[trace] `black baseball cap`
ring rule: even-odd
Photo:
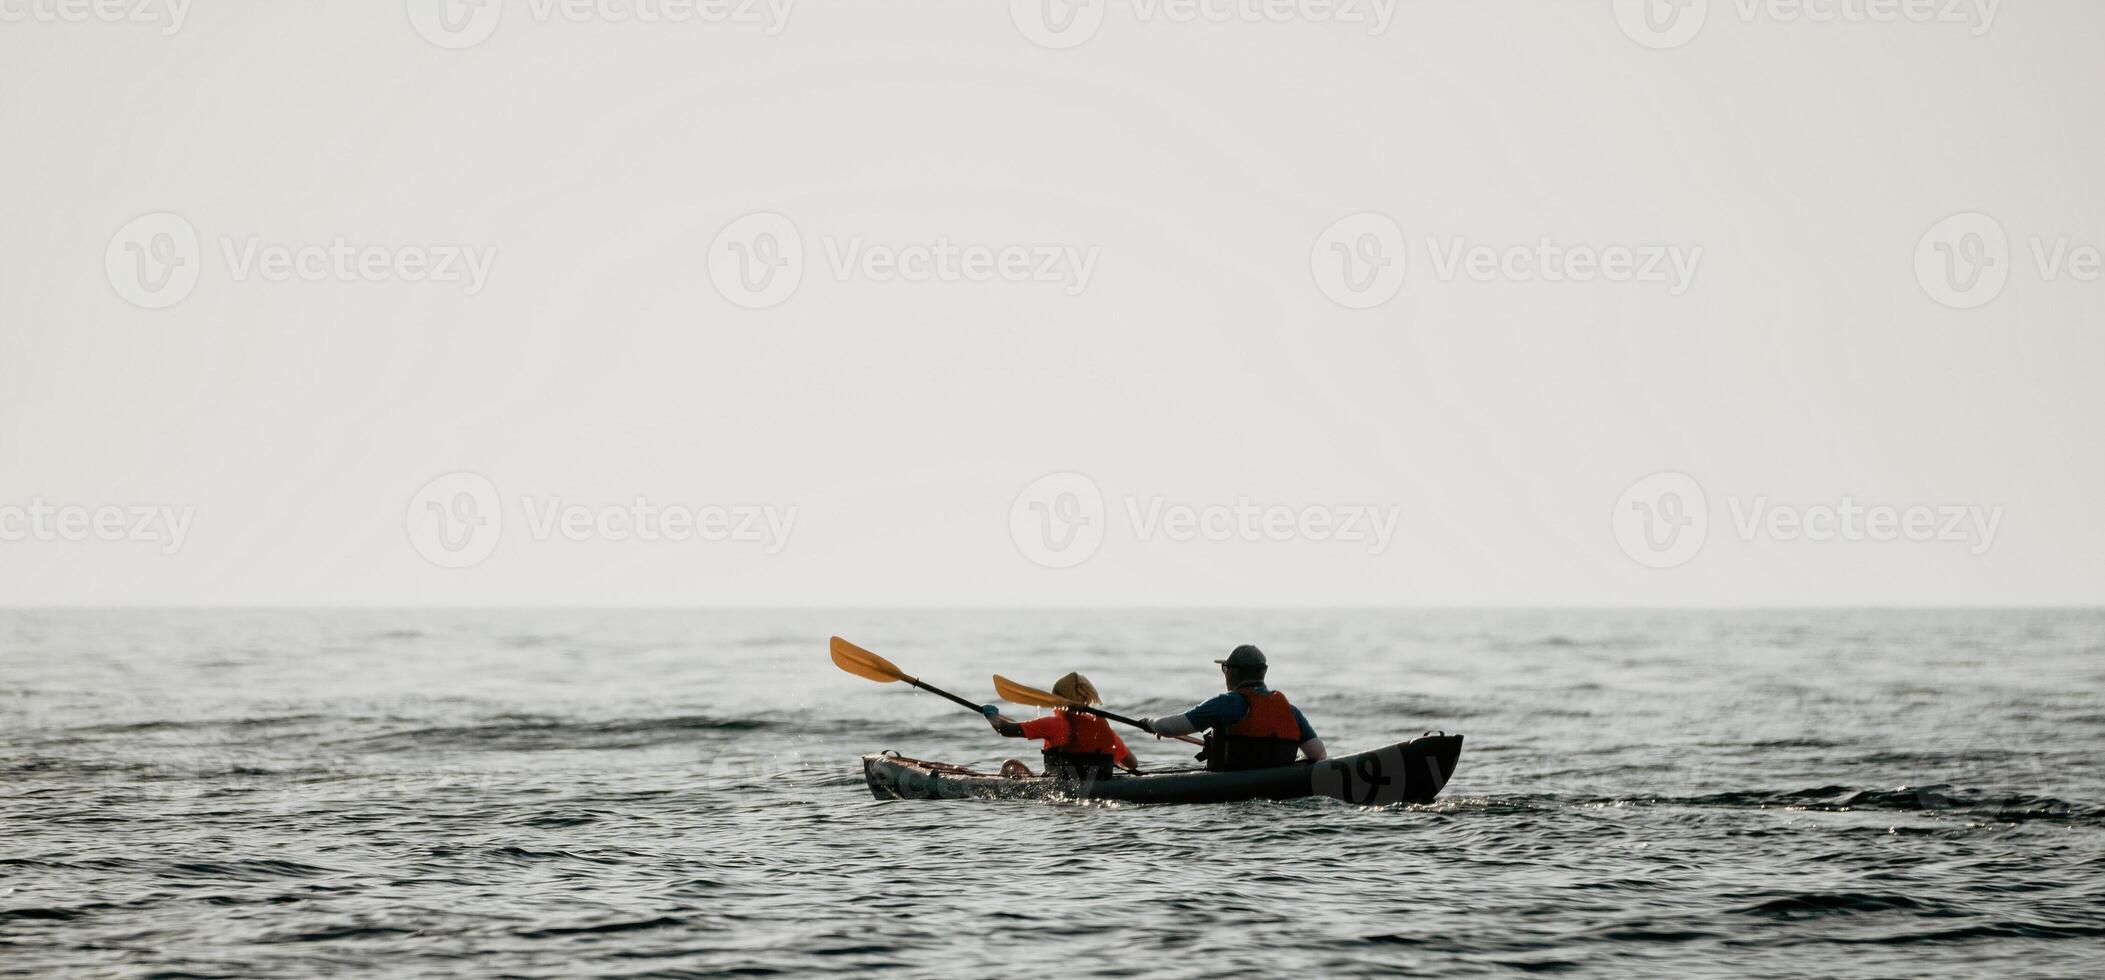
[[[1235,648],[1227,658],[1213,661],[1227,667],[1240,669],[1251,668],[1263,668],[1267,666],[1265,656],[1259,648],[1253,645],[1245,644]]]

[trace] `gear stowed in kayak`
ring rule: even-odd
[[[1014,777],[973,771],[964,767],[885,754],[863,756],[866,782],[876,799],[1037,799],[1062,798],[1150,803],[1214,803],[1264,799],[1277,800],[1326,796],[1362,806],[1431,802],[1455,770],[1463,736],[1435,733],[1378,749],[1317,762],[1230,772],[1190,770],[1076,779],[1047,776]]]

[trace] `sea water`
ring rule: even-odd
[[[1086,611],[232,611],[0,612],[0,974],[138,976],[714,976],[886,969],[898,976],[1330,976],[1580,970],[1621,975],[2080,976],[2105,971],[2105,613],[2093,611]],[[941,698],[840,673],[826,656],[836,632],[967,698],[992,700],[991,673],[1045,686],[1070,669],[1088,673],[1113,708],[1141,716],[1174,713],[1220,689],[1212,659],[1247,641],[1271,655],[1273,684],[1301,706],[1334,752],[1374,747],[1436,729],[1468,736],[1457,773],[1433,805],[1359,808],[1328,800],[1200,806],[871,800],[857,758],[884,749],[989,768],[1036,752]],[[1146,766],[1188,766],[1190,747],[1128,733]]]

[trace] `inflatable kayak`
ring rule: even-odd
[[[1435,733],[1378,749],[1312,763],[1234,772],[1176,770],[1080,779],[1037,775],[1015,776],[978,772],[956,765],[912,759],[889,753],[862,756],[867,785],[877,799],[1074,799],[1153,803],[1220,803],[1262,799],[1277,800],[1327,796],[1360,806],[1431,802],[1455,770],[1463,736]]]

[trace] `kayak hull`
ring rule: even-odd
[[[887,754],[863,756],[865,780],[876,799],[1071,799],[1173,804],[1209,803],[1329,797],[1360,806],[1431,802],[1444,787],[1456,767],[1462,742],[1461,735],[1431,734],[1382,748],[1314,763],[1236,772],[1178,771],[1088,779],[1057,778],[1044,776],[1010,777]]]

